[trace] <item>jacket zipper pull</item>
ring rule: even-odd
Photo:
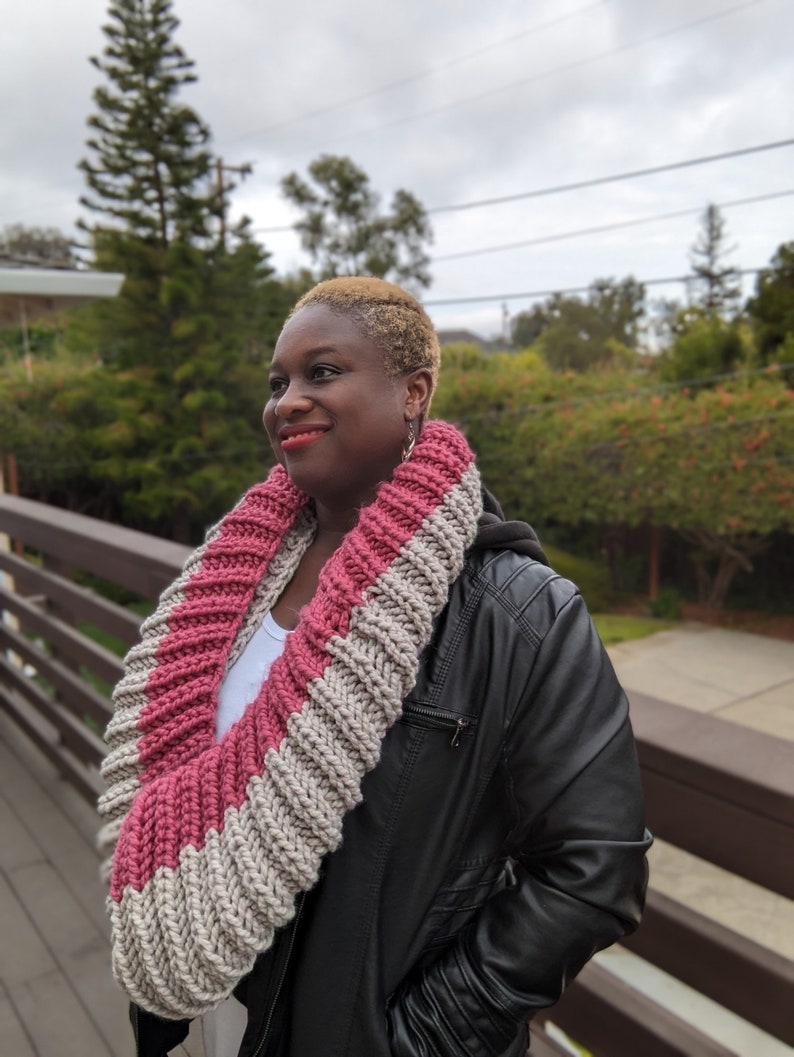
[[[456,728],[451,741],[451,747],[454,748],[458,747],[463,730],[467,728],[470,724],[467,720],[460,718],[456,721]]]

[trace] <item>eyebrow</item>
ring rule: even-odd
[[[338,346],[329,343],[316,346],[308,350],[308,355],[313,356],[331,353],[343,354],[345,351]],[[269,370],[273,369],[274,362],[272,359]]]

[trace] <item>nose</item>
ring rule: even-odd
[[[312,410],[312,400],[301,380],[293,380],[286,387],[274,393],[271,399],[271,407],[275,415],[282,419],[288,418],[293,414]]]

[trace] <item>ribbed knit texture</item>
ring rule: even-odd
[[[479,476],[462,434],[446,423],[427,423],[409,461],[400,465],[321,572],[317,591],[255,701],[217,744],[213,741],[217,694],[225,671],[289,581],[315,533],[306,498],[277,466],[264,483],[251,489],[188,560],[181,577],[163,593],[158,609],[143,625],[141,643],[129,651],[124,675],[114,694],[115,712],[107,731],[108,754],[102,770],[109,787],[99,802],[104,825],[100,838],[112,859],[108,862],[114,974],[134,1002],[164,1017],[198,1016],[224,999],[294,912],[295,896],[315,884],[322,857],[339,845],[344,814],[359,802],[361,778],[378,762],[381,743],[415,681],[419,657],[475,537],[481,506]]]

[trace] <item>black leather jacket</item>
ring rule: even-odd
[[[326,859],[320,884],[299,901],[297,915],[235,992],[249,1006],[249,1025],[239,1057],[523,1057],[527,1046],[527,1022],[538,1009],[549,1006],[593,954],[637,926],[643,904],[649,836],[644,828],[639,776],[626,701],[576,588],[544,565],[513,550],[474,549],[452,591],[401,717],[385,737],[380,764],[363,780],[363,803],[346,816],[342,846]],[[135,1011],[142,1057],[159,1057],[183,1037],[188,1027]]]

